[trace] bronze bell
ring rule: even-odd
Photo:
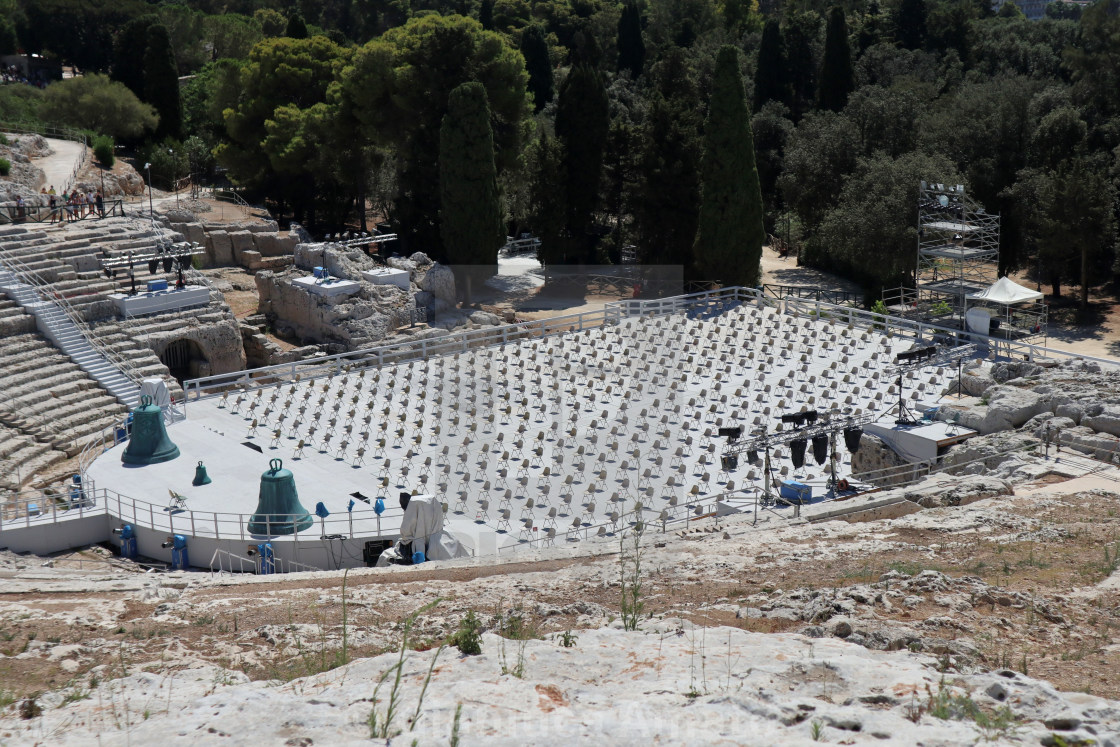
[[[212,482],[207,473],[207,471],[202,461],[199,461],[196,467],[195,474],[192,485],[197,486],[209,484]]]
[[[271,459],[269,470],[263,473],[261,478],[258,505],[248,524],[249,533],[256,535],[272,535],[293,534],[313,526],[313,520],[309,512],[300,504],[292,472],[282,468],[282,459]]]
[[[179,449],[170,439],[167,434],[161,408],[153,403],[151,396],[145,395],[141,397],[141,405],[132,411],[133,420],[130,440],[121,457],[123,463],[137,465],[157,464],[175,459],[180,455]]]

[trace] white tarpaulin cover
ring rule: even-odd
[[[979,293],[971,294],[966,297],[970,300],[985,301],[1008,305],[1041,299],[1044,294],[1040,292],[1031,290],[1015,283],[1005,276],[1000,278],[988,288]]]
[[[412,552],[423,551],[427,560],[444,560],[459,557],[466,557],[470,555],[452,535],[443,530],[444,516],[441,503],[432,495],[417,495],[411,497],[403,516],[400,533],[401,538],[396,545],[384,551],[375,565],[382,567],[390,564],[390,558],[396,559],[400,557],[400,546],[404,543],[412,543]]]

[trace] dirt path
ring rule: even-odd
[[[85,146],[78,142],[48,138],[47,141],[53,151],[52,155],[42,158],[32,159],[35,166],[43,170],[44,174],[44,186],[49,189],[52,185],[59,194],[68,189],[70,178],[76,164],[80,161]]]

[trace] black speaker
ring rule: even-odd
[[[364,544],[362,552],[362,558],[364,563],[369,567],[374,567],[378,559],[383,552],[394,544],[393,540],[370,540]]]

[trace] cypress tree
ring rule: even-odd
[[[479,21],[484,30],[493,30],[494,26],[493,17],[493,13],[495,4],[495,0],[482,0],[479,10]]]
[[[465,281],[465,298],[470,303],[472,282],[491,276],[497,263],[497,254],[505,238],[502,206],[497,183],[493,135],[490,122],[491,114],[484,85],[476,81],[468,81],[452,90],[441,126],[439,152],[440,224],[441,235],[450,264],[469,266],[456,274]]]
[[[601,75],[589,65],[582,64],[573,68],[560,89],[555,124],[555,128],[563,148],[564,180],[567,208],[566,228],[571,250],[566,257],[567,263],[594,262],[594,239],[592,232],[595,211],[599,203],[599,184],[602,171],[603,154],[609,129],[609,107],[607,95]]]
[[[537,257],[544,266],[563,263],[565,257],[567,240],[564,228],[567,214],[566,195],[563,189],[557,189],[564,181],[563,149],[559,139],[542,132],[531,153],[534,164],[533,177],[530,193],[530,213],[533,227],[541,242]]]
[[[542,30],[539,25],[532,25],[527,28],[522,36],[520,47],[529,77],[527,88],[533,95],[535,112],[539,112],[554,97],[554,87],[553,72],[547,44]]]
[[[146,100],[145,77],[142,61],[142,56],[148,44],[148,29],[159,21],[155,15],[146,15],[129,21],[119,32],[114,45],[114,57],[111,78],[124,84],[141,100]]]
[[[156,139],[171,138],[182,139],[182,107],[179,90],[177,65],[168,29],[161,24],[155,24],[148,29],[147,44],[143,57],[144,99],[155,108],[159,116],[159,122],[155,134]]]
[[[838,112],[843,109],[854,86],[854,80],[846,20],[843,8],[839,6],[833,6],[829,13],[818,95],[818,103],[820,108]]]
[[[617,38],[618,56],[617,72],[629,70],[631,75],[631,79],[637,79],[641,73],[643,68],[646,50],[642,36],[640,12],[635,2],[631,0],[624,5],[618,24],[618,34]]]
[[[778,20],[768,19],[764,27],[759,47],[755,81],[754,111],[758,111],[767,101],[776,100],[788,106],[790,102],[790,89],[787,77],[787,67],[785,49]]]
[[[650,95],[650,105],[643,123],[632,207],[640,262],[644,263],[689,266],[696,237],[700,197],[700,104],[696,86],[687,67],[686,53],[672,47],[662,61],[653,66],[649,76],[656,79],[656,90]]]
[[[762,247],[765,237],[761,194],[755,160],[753,140],[736,47],[723,46],[717,57],[704,136],[704,147],[701,166],[702,194],[694,257],[699,276],[707,280],[718,280],[727,285],[755,286],[759,282]]]
[[[919,49],[923,46],[927,31],[927,8],[925,0],[901,0],[897,12],[895,20],[897,40],[904,48],[912,50]]]
[[[288,20],[284,35],[286,37],[296,39],[305,39],[309,38],[309,33],[303,18],[300,14],[294,13]]]

